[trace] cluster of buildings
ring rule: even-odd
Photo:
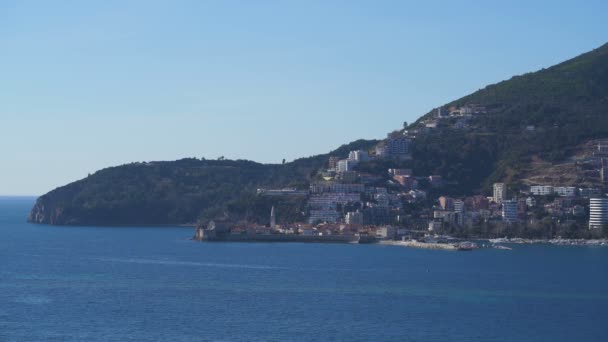
[[[608,185],[608,140],[601,140],[584,149],[582,153],[577,156],[575,164],[578,170],[585,175],[586,178],[597,178],[600,184]]]
[[[589,229],[599,228],[608,223],[608,215],[603,214],[608,211],[608,199],[604,198],[602,193],[602,189],[595,187],[580,188],[568,186],[532,185],[528,193],[533,196],[539,197],[548,196],[558,196],[551,202],[544,204],[544,211],[554,217],[560,218],[565,216],[582,217],[587,216],[587,207],[589,212]],[[537,200],[529,196],[527,200],[530,206],[534,206]]]
[[[310,184],[309,209],[309,224],[323,222],[333,223],[344,222],[350,224],[381,224],[390,223],[393,217],[392,212],[401,208],[401,199],[395,194],[389,193],[386,187],[380,187],[358,183],[348,184],[328,182]]]
[[[413,144],[413,139],[406,134],[399,132],[394,132],[389,134],[384,142],[376,146],[372,155],[367,151],[359,150],[351,151],[347,159],[341,159],[334,156],[330,157],[328,171],[333,172],[342,173],[352,171],[359,163],[371,160],[372,159],[385,159],[408,160],[412,158]]]
[[[335,156],[329,157],[329,166],[328,171],[331,171],[341,173],[352,171],[355,166],[362,162],[369,161],[371,158],[370,154],[366,151],[360,150],[351,151],[347,159],[340,159]]]
[[[408,160],[412,158],[413,139],[409,136],[408,136],[407,132],[403,133],[397,131],[392,133],[388,134],[387,139],[382,143],[376,146],[375,151],[375,157],[382,159],[389,159]]]
[[[478,104],[468,104],[459,107],[457,106],[450,106],[446,111],[441,108],[437,109],[438,113],[438,117],[445,116],[455,117],[462,116],[469,116],[483,114],[487,113],[487,109],[486,106]]]
[[[418,178],[414,177],[411,169],[388,169],[388,182],[396,186],[385,187],[363,182],[348,183],[332,180],[312,183],[308,191],[296,191],[292,189],[285,189],[276,191],[268,190],[258,191],[262,196],[302,196],[305,192],[308,197],[308,225],[313,227],[323,223],[332,227],[375,227],[395,224],[413,229],[425,228],[431,231],[438,231],[446,226],[467,228],[483,222],[493,221],[508,224],[522,223],[531,218],[533,212],[543,212],[548,216],[559,219],[583,219],[589,212],[589,229],[600,228],[608,223],[608,198],[600,198],[598,189],[535,185],[527,191],[522,191],[522,198],[509,197],[506,183],[494,183],[492,196],[477,195],[460,198],[440,196],[432,208],[421,208],[417,220],[412,220],[410,215],[404,214],[404,204],[427,200],[427,191],[418,188]],[[433,184],[429,175],[428,184]]]
[[[577,217],[586,216],[585,204],[588,203],[589,215],[589,229],[596,229],[601,228],[608,223],[608,198],[603,198],[601,188],[579,188],[568,186],[532,185],[528,194],[536,196],[560,196],[552,202],[544,205],[544,211],[555,217],[562,217],[565,215],[571,215]],[[598,150],[602,150],[602,145],[598,145]],[[608,151],[608,145],[604,148]]]
[[[469,227],[483,221],[494,221],[506,224],[522,223],[532,218],[532,211],[541,212],[552,218],[576,221],[580,221],[586,217],[588,207],[589,215],[589,229],[601,228],[608,223],[608,198],[601,197],[599,189],[587,188],[540,186],[531,186],[529,191],[522,191],[523,197],[508,197],[506,183],[494,183],[493,188],[493,193],[491,197],[477,195],[463,198],[452,198],[445,196],[441,196],[433,208],[433,218],[429,222],[428,230],[437,230],[447,224],[459,227]],[[553,198],[547,196],[557,196]],[[543,205],[539,206],[542,201]]]
[[[446,225],[457,227],[469,227],[483,221],[494,219],[498,219],[508,223],[513,223],[518,221],[518,202],[506,199],[506,190],[501,182],[495,186],[493,197],[489,197],[478,195],[461,198],[454,198],[446,196],[439,197],[437,203],[433,208],[433,214],[428,226],[429,231],[436,231]]]
[[[258,189],[258,196],[279,196],[290,197],[307,196],[308,203],[307,208],[308,219],[307,224],[311,225],[326,224],[341,224],[361,226],[375,226],[398,223],[404,220],[403,203],[413,203],[425,200],[428,192],[419,188],[419,183],[424,178],[431,187],[439,187],[443,184],[441,177],[436,175],[425,177],[415,177],[411,169],[390,168],[385,175],[376,175],[358,171],[355,167],[360,163],[376,159],[408,160],[411,156],[412,148],[412,138],[399,132],[389,134],[385,142],[374,149],[371,153],[361,150],[351,151],[346,159],[341,159],[333,156],[329,158],[327,169],[320,171],[317,180],[311,183],[308,190],[284,189]]]
[[[468,104],[461,106],[451,106],[448,108],[440,107],[436,109],[434,117],[428,119],[423,122],[426,130],[431,130],[446,122],[445,119],[451,119],[451,127],[458,129],[464,129],[469,128],[470,121],[473,117],[473,116],[487,113],[487,109],[486,106],[475,104]]]
[[[362,150],[351,151],[346,159],[330,156],[327,169],[320,171],[318,180],[311,183],[308,190],[284,189],[258,189],[258,195],[264,196],[307,197],[308,222],[299,224],[296,229],[305,229],[301,234],[316,233],[315,227],[325,227],[324,235],[329,232],[340,233],[355,229],[359,234],[373,228],[369,233],[375,235],[377,227],[390,225],[405,226],[412,231],[421,230],[437,231],[446,227],[470,227],[483,222],[494,221],[509,225],[531,221],[535,218],[548,216],[557,219],[582,221],[589,216],[589,229],[595,229],[608,224],[608,198],[602,198],[602,189],[593,187],[577,187],[562,185],[532,185],[525,191],[518,192],[521,197],[509,196],[506,183],[493,183],[491,196],[478,195],[458,198],[440,196],[434,205],[427,201],[429,193],[437,193],[444,183],[440,175],[415,176],[410,168],[392,168],[387,170],[385,175],[361,173],[356,166],[362,163],[378,159],[411,160],[414,135],[408,131],[391,133],[384,142],[376,146],[371,152]],[[485,106],[467,105],[460,107],[451,107],[447,110],[437,108],[437,118],[457,117],[464,118],[487,112]],[[608,143],[598,145],[597,154],[600,158],[602,180],[608,180]],[[406,205],[423,201],[429,205],[409,206],[417,212],[405,211]],[[276,222],[272,222],[270,226],[276,226]]]
[[[586,216],[588,207],[591,212],[604,209],[597,204],[605,202],[602,198],[601,189],[597,188],[580,188],[567,186],[531,185],[528,192],[522,190],[522,194],[527,195],[527,198],[517,201],[525,204],[524,208],[533,208],[537,207],[539,202],[544,202],[543,206],[539,209],[551,217],[558,219],[566,218],[579,219]],[[608,220],[599,221],[590,214],[589,229],[596,228],[608,222]],[[548,202],[547,197],[557,197]],[[608,205],[605,209],[608,210]]]
[[[553,195],[563,197],[575,197],[579,196],[584,198],[588,198],[601,195],[601,189],[597,188],[579,188],[571,186],[562,186],[540,185],[531,185],[529,191],[530,194],[536,196],[551,196]]]

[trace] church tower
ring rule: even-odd
[[[273,205],[271,209],[270,223],[270,227],[273,229],[277,228],[276,227],[276,217],[275,208]]]

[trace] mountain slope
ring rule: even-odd
[[[493,115],[494,127],[506,126],[510,128],[514,123],[529,124],[552,124],[558,121],[564,124],[574,121],[580,121],[581,117],[569,117],[568,114],[576,114],[597,118],[597,110],[605,110],[608,103],[608,44],[574,58],[549,68],[515,77],[492,85],[443,106],[459,106],[472,103],[494,106],[503,106]],[[433,115],[432,111],[419,119],[417,123]],[[496,120],[497,114],[510,114],[500,120]]]
[[[437,120],[436,110],[426,114],[408,128],[421,129],[432,120],[438,122],[438,127],[418,136],[416,154],[419,172],[436,172],[459,182],[461,192],[468,192],[488,187],[491,182],[503,180],[517,185],[534,157],[551,163],[564,160],[574,148],[590,140],[608,137],[608,43],[597,49],[552,67],[513,78],[490,86],[441,107],[444,113],[452,109],[474,104],[486,109],[484,112],[466,119],[466,128],[455,128],[455,124],[463,118],[445,118]]]

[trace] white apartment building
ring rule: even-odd
[[[356,161],[358,162],[367,161],[370,159],[369,155],[367,151],[359,150],[355,150],[357,151],[351,151],[349,154],[348,160]]]
[[[530,187],[530,193],[537,196],[546,196],[554,194],[554,190],[553,186],[545,185],[534,185]]]
[[[602,229],[603,225],[608,223],[608,198],[590,198],[590,212],[589,229]]]
[[[312,224],[319,221],[321,222],[336,223],[339,217],[339,213],[334,210],[310,210],[309,224]]]
[[[363,184],[347,184],[337,183],[333,183],[329,185],[329,191],[335,193],[360,193],[365,192],[365,185]]]
[[[309,205],[314,209],[335,209],[339,203],[340,204],[343,205],[350,202],[352,203],[359,202],[361,198],[360,193],[325,193],[317,195],[312,195],[309,200]]]
[[[345,220],[346,224],[355,224],[359,225],[363,224],[363,215],[361,212],[357,211],[358,212],[348,212],[345,217]]]
[[[577,190],[577,188],[575,187],[566,187],[563,186],[559,187],[554,187],[554,193],[558,195],[559,196],[567,197],[571,197],[576,196]]]
[[[503,183],[494,183],[493,188],[493,201],[496,203],[502,203],[506,198],[507,193],[505,184]]]
[[[357,165],[359,163],[357,162],[358,161],[345,159],[346,160],[342,160],[338,161],[336,171],[339,172],[343,172],[352,171],[353,167]]]

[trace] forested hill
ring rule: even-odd
[[[359,140],[343,146],[328,154],[299,159],[285,164],[262,164],[244,160],[226,160],[184,159],[175,161],[134,163],[103,169],[85,178],[54,190],[40,197],[29,215],[29,222],[65,225],[115,225],[172,224],[194,223],[200,217],[213,217],[219,215],[230,208],[246,205],[264,205],[259,203],[243,203],[256,200],[253,195],[258,187],[286,187],[307,188],[310,176],[326,162],[329,156],[338,156],[344,159],[352,149],[369,149],[378,142],[374,140]],[[263,208],[264,217],[269,211]]]
[[[608,43],[596,49],[559,64],[548,68],[518,76],[486,87],[476,92],[447,104],[442,107],[460,106],[472,103],[488,105],[496,111],[491,117],[491,121],[485,122],[489,128],[500,130],[507,130],[531,124],[545,126],[554,124],[567,125],[572,123],[576,125],[583,124],[583,118],[608,120],[605,115],[608,104]],[[432,116],[436,112],[432,111],[419,119],[418,123]]]
[[[460,183],[459,192],[486,190],[493,181],[505,181],[517,187],[525,174],[530,172],[530,164],[533,159],[554,162],[564,161],[575,147],[592,139],[608,138],[608,43],[594,50],[549,68],[515,77],[486,87],[469,95],[440,107],[443,118],[439,120],[437,108],[422,117],[410,126],[409,131],[418,129],[424,134],[419,134],[416,141],[417,169],[421,172],[437,172]],[[467,106],[481,109],[479,113],[467,117],[449,115],[450,111]],[[428,125],[435,125],[434,129],[428,129]]]

